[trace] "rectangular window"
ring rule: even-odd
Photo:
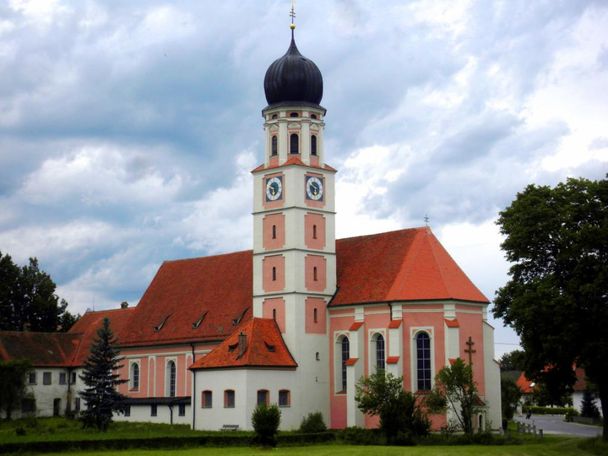
[[[79,413],[78,412],[80,411],[81,403],[80,398],[76,398],[75,401],[75,412]]]
[[[212,392],[208,390],[206,390],[202,392],[201,401],[201,407],[204,408],[212,408]]]
[[[184,404],[179,404],[178,407],[178,415],[183,417],[184,416],[185,416],[186,405]]]
[[[235,394],[234,390],[226,390],[224,396],[224,407],[227,408],[234,408],[235,406]]]
[[[268,390],[258,390],[257,393],[257,405],[268,405],[269,403],[269,394]]]
[[[32,413],[36,411],[36,404],[34,399],[30,398],[23,398],[21,402],[21,412],[24,413]]]
[[[52,373],[50,372],[43,372],[43,385],[51,385],[52,383]]]
[[[156,417],[157,415],[157,404],[151,404],[151,415],[152,417]]]
[[[288,390],[280,390],[279,393],[279,406],[282,407],[288,407],[291,405],[290,402],[290,391]]]
[[[62,385],[66,385],[67,383],[67,374],[63,372],[59,374],[59,384]]]
[[[71,378],[70,382],[72,385],[76,383],[77,378],[76,376],[76,372],[72,372],[71,374]]]
[[[130,417],[131,406],[129,405],[125,405],[124,412],[124,416],[126,417]]]
[[[36,384],[36,372],[30,372],[28,375],[28,382],[31,386],[32,385]]]

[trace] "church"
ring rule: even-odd
[[[403,378],[404,389],[423,395],[432,388],[436,373],[459,356],[471,363],[484,408],[475,421],[475,428],[499,429],[501,420],[499,364],[494,360],[493,328],[486,319],[489,302],[445,250],[428,226],[342,239],[335,239],[335,169],[330,165],[332,153],[324,148],[326,109],[322,107],[323,77],[315,63],[301,54],[296,45],[292,23],[291,42],[286,53],[269,66],[263,82],[268,105],[262,110],[265,144],[262,163],[253,170],[253,249],[199,258],[164,261],[136,307],[122,306],[118,309],[85,313],[67,334],[0,332],[0,359],[28,358],[35,368],[27,377],[28,388],[35,400],[22,405],[21,414],[53,415],[81,409],[78,391],[84,388],[79,377],[96,332],[104,318],[109,318],[124,358],[120,376],[128,381],[118,389],[128,398],[127,412],[119,420],[190,424],[194,429],[251,428],[251,414],[257,404],[277,404],[281,410],[281,429],[297,429],[306,414],[321,412],[328,427],[377,426],[377,420],[360,412],[355,401],[356,381],[381,369]],[[443,415],[432,415],[433,429],[438,430],[450,421],[450,411]]]

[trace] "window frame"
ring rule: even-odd
[[[278,392],[278,406],[282,408],[286,408],[291,407],[291,394],[290,390],[286,389],[280,389]],[[282,403],[282,398],[283,399],[285,399],[285,394],[287,399],[283,401],[285,403]],[[284,397],[281,396],[283,395]]]
[[[278,139],[277,135],[273,135],[271,138],[271,157],[278,156]]]
[[[256,405],[258,406],[263,405],[268,406],[270,402],[270,393],[268,389],[258,389],[256,393]],[[260,398],[260,394],[264,393],[264,400],[263,404],[261,403]]]
[[[203,390],[201,393],[201,408],[205,409],[209,409],[213,408],[213,394],[212,390]]]
[[[434,379],[433,377],[436,371],[435,364],[434,332],[433,327],[425,326],[427,327],[416,327],[410,328],[410,344],[411,348],[410,353],[411,365],[410,363],[411,375],[411,391],[415,392],[422,391],[426,391],[428,390],[418,388],[418,380],[419,376],[418,363],[418,349],[417,338],[419,334],[423,333],[427,335],[429,339],[430,372],[429,374],[430,378],[430,389],[432,389],[434,385]]]
[[[52,372],[50,371],[44,371],[43,374],[42,384],[46,386],[51,385],[52,385]],[[48,382],[47,380],[48,378]]]
[[[140,374],[141,370],[140,366],[139,361],[132,361],[129,365],[129,391],[139,391],[140,385]],[[136,367],[136,373],[135,369]]]
[[[311,136],[310,149],[310,155],[313,156],[317,157],[318,155],[318,151],[317,136],[316,134],[312,134]]]
[[[224,408],[235,408],[236,398],[235,390],[233,389],[227,389],[225,390],[224,391]]]
[[[166,360],[165,365],[165,391],[166,397],[176,397],[177,393],[177,386],[178,382],[177,377],[177,362],[175,358],[171,358]],[[174,368],[170,369],[171,364]]]
[[[290,133],[289,138],[289,155],[296,155],[300,154],[299,134],[295,133]]]
[[[28,384],[31,385],[36,385],[37,383],[37,372],[35,371],[30,371],[28,374]]]

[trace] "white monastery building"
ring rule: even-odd
[[[190,424],[195,429],[219,429],[226,425],[251,429],[251,413],[258,403],[277,403],[282,411],[281,428],[298,428],[304,415],[320,411],[329,427],[376,426],[378,421],[359,412],[355,400],[355,384],[360,378],[381,369],[403,378],[404,388],[420,395],[431,389],[437,372],[457,357],[472,361],[474,374],[484,406],[475,426],[501,427],[499,366],[494,359],[493,328],[487,322],[488,301],[448,254],[428,227],[416,228],[335,240],[335,169],[328,164],[332,154],[323,147],[326,110],[320,105],[323,93],[323,78],[315,63],[300,54],[293,36],[287,52],[269,66],[263,82],[268,105],[262,110],[265,140],[263,163],[253,170],[253,249],[213,256],[164,262],[136,307],[86,313],[67,334],[0,332],[0,359],[28,358],[36,368],[28,379],[35,401],[24,403],[23,412],[51,415],[81,408],[77,392],[82,386],[78,377],[102,318],[109,318],[124,360],[120,375],[129,382],[119,388],[128,397],[129,409],[124,420]],[[434,430],[446,425],[449,414],[432,416]]]

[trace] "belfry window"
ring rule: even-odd
[[[310,152],[312,156],[317,156],[317,137],[316,135],[312,135],[311,138],[311,142],[310,144],[311,148]]]
[[[299,114],[296,112],[291,112],[290,115],[291,118],[295,118],[299,117]]]
[[[416,337],[416,363],[417,385],[417,390],[431,390],[431,359],[430,336],[425,332],[419,332]]]
[[[347,386],[347,362],[349,358],[349,339],[344,335],[341,340],[341,383],[342,391],[346,392]]]
[[[290,135],[290,153],[293,154],[299,154],[299,139],[298,135],[294,133]]]
[[[311,119],[317,119],[317,115],[315,114],[311,114]]]
[[[278,153],[278,140],[277,136],[272,136],[271,143],[271,154],[272,156],[276,156]]]

